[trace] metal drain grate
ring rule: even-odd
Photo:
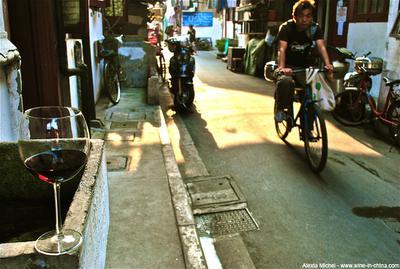
[[[125,156],[111,156],[107,157],[107,167],[108,171],[116,171],[125,170],[127,166],[129,161],[129,157]]]
[[[247,231],[256,230],[260,229],[258,225],[247,208],[244,209],[234,210],[222,212],[205,214],[201,215],[195,216],[195,218],[200,235],[211,235],[215,236],[220,235],[232,234]]]

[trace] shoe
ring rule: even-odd
[[[282,121],[287,120],[287,113],[286,113],[283,111],[277,111],[275,115],[274,116],[276,122],[284,122]]]

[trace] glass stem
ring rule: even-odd
[[[54,194],[55,200],[56,221],[56,230],[57,236],[61,236],[62,234],[61,235],[62,222],[60,205],[60,184],[58,183],[53,183]]]

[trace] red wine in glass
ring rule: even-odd
[[[29,172],[39,179],[53,185],[56,216],[55,223],[55,230],[47,232],[40,236],[35,242],[35,248],[39,253],[55,256],[74,252],[80,246],[83,240],[81,235],[78,231],[63,228],[60,207],[60,185],[64,182],[71,179],[79,173],[87,163],[90,146],[90,137],[88,128],[82,112],[75,108],[56,106],[47,106],[28,109],[23,115],[20,122],[19,130],[18,145],[20,156]]]
[[[52,150],[39,153],[32,156],[26,159],[24,163],[26,167],[33,175],[38,177],[39,179],[49,183],[61,183],[65,180],[69,179],[75,176],[85,165],[87,161],[87,157],[85,153],[81,151],[77,150],[61,149],[63,150]]]

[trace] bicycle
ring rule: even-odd
[[[295,88],[294,101],[300,103],[300,107],[295,118],[289,117],[281,122],[277,121],[274,116],[275,121],[275,128],[278,135],[284,142],[286,142],[286,138],[293,128],[294,127],[298,128],[300,140],[304,141],[304,146],[307,159],[309,166],[313,172],[318,173],[322,171],[326,165],[328,154],[328,139],[325,121],[319,109],[316,104],[319,100],[313,100],[310,82],[312,81],[307,81],[305,88]],[[293,70],[294,77],[297,73],[321,72],[326,72],[315,68],[312,67],[304,69],[297,69]],[[275,100],[274,109],[274,115],[277,113],[277,104]]]
[[[166,78],[166,65],[164,56],[162,52],[163,49],[161,43],[160,38],[161,40],[160,29],[158,28],[154,29],[150,28],[148,28],[148,40],[151,45],[155,48],[157,61],[156,59],[157,67],[157,72],[159,76],[162,80],[162,82],[165,82]]]
[[[165,59],[162,50],[161,44],[156,47],[157,67],[157,72],[159,76],[162,80],[162,82],[165,82],[166,80],[166,69],[167,71]]]
[[[339,122],[345,125],[352,126],[356,126],[370,121],[371,119],[366,119],[366,106],[369,106],[372,118],[380,120],[384,125],[388,126],[389,132],[395,143],[400,146],[400,79],[393,80],[386,77],[384,77],[385,86],[390,88],[385,100],[384,106],[382,110],[378,110],[376,106],[375,101],[368,91],[368,84],[363,80],[358,87],[351,87],[336,96],[336,107],[333,113],[334,118]]]
[[[114,35],[111,30],[113,26],[110,26],[108,20],[104,19],[107,27],[106,34],[105,38],[101,41],[100,46],[100,52],[99,54],[102,59],[104,59],[103,73],[104,85],[107,95],[109,99],[114,105],[120,102],[121,95],[121,85],[120,85],[122,74],[121,66],[119,60],[118,47],[123,43],[122,39],[123,35],[118,36]]]

